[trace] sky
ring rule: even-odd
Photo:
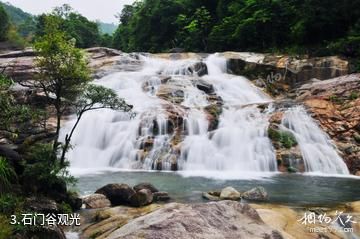
[[[46,12],[50,12],[54,7],[59,6],[66,3],[71,5],[75,10],[86,17],[91,20],[99,20],[103,22],[110,23],[117,23],[118,21],[115,17],[116,14],[120,12],[125,4],[131,4],[135,0],[1,0],[4,2],[8,2],[15,6],[20,8],[24,11],[33,14],[40,14]]]

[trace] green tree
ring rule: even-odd
[[[38,54],[36,61],[36,65],[40,70],[40,76],[36,81],[36,86],[42,89],[48,99],[48,102],[54,106],[57,120],[56,131],[53,147],[53,153],[56,155],[61,144],[59,136],[61,125],[61,120],[66,110],[71,107],[75,107],[78,118],[72,130],[65,136],[65,142],[62,146],[62,150],[59,164],[64,165],[65,161],[65,155],[70,145],[70,141],[74,131],[84,113],[88,111],[103,108],[109,108],[117,110],[129,111],[132,108],[122,100],[118,98],[112,90],[101,87],[102,86],[89,85],[90,79],[90,74],[85,57],[82,51],[75,47],[74,40],[68,40],[64,32],[58,30],[59,19],[55,16],[49,16],[46,20],[46,33],[40,40],[35,43],[35,48]]]
[[[83,53],[75,47],[75,41],[67,39],[66,35],[63,32],[59,31],[59,20],[57,16],[49,15],[45,20],[45,35],[40,38],[35,44],[35,48],[39,57],[36,60],[36,65],[40,70],[40,77],[37,78],[35,83],[37,87],[41,88],[55,109],[57,121],[56,128],[56,136],[54,142],[53,149],[55,154],[59,144],[59,136],[61,124],[61,119],[68,106],[68,102],[73,102],[82,91],[90,79],[89,70],[88,71],[86,60]]]
[[[0,41],[5,41],[7,39],[7,35],[10,24],[9,18],[2,5],[0,5]]]
[[[177,22],[182,30],[183,31],[179,31],[179,37],[183,39],[185,48],[189,49],[194,49],[198,51],[208,51],[208,43],[207,38],[211,29],[211,21],[212,21],[210,13],[206,8],[202,6],[194,11],[191,18],[183,14],[178,16]]]

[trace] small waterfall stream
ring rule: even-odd
[[[282,124],[284,127],[294,134],[299,144],[307,172],[323,172],[331,174],[349,174],[346,164],[344,162],[337,152],[335,146],[330,142],[330,138],[322,131],[316,123],[307,113],[303,107],[295,107],[287,110],[283,119]]]
[[[72,145],[74,146],[67,154],[73,168],[104,168],[109,167],[126,169],[202,171],[241,172],[268,172],[277,171],[276,153],[266,132],[269,124],[270,110],[261,111],[255,104],[271,102],[271,98],[254,86],[246,78],[226,73],[226,60],[214,54],[203,60],[196,59],[174,60],[151,57],[139,56],[142,63],[142,71],[120,71],[93,82],[113,89],[130,104],[134,106],[135,118],[130,118],[128,114],[106,110],[99,110],[87,113],[82,120],[74,135]],[[283,122],[283,127],[294,133],[299,144],[306,164],[306,171],[319,171],[325,173],[348,174],[346,166],[327,137],[305,111],[297,108],[287,110]],[[67,132],[74,122],[69,120],[61,132]],[[207,74],[199,76],[205,65]]]

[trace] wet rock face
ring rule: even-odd
[[[251,238],[267,238],[271,239],[278,238],[282,238],[281,234],[263,223],[256,211],[248,205],[230,201],[223,201],[221,202],[214,202],[203,204],[196,204],[190,205],[174,203],[168,204],[162,208],[144,216],[134,219],[120,228],[110,233],[107,238],[111,239],[120,238],[128,239],[133,238],[158,238],[167,239],[174,238],[183,239],[188,238],[209,239],[228,238],[226,239]]]
[[[181,87],[174,85],[161,85],[158,90],[157,92],[157,96],[160,98],[170,102],[173,103],[179,104],[183,102],[184,98],[184,91]]]
[[[353,74],[324,81],[313,82],[302,86],[296,90],[297,100],[302,101],[308,108],[312,115],[319,123],[321,127],[331,138],[342,153],[342,157],[349,168],[350,173],[355,174],[360,174],[360,94],[360,74]]]

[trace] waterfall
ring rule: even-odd
[[[304,162],[306,172],[318,172],[330,174],[349,174],[346,164],[344,162],[337,152],[336,148],[331,142],[329,137],[321,130],[317,124],[307,113],[303,107],[299,106],[287,110],[282,121],[283,127],[293,133],[300,147]]]
[[[175,60],[146,56],[139,56],[141,63],[141,71],[123,70],[104,77],[93,82],[112,89],[129,104],[133,105],[136,115],[133,119],[126,113],[109,110],[98,110],[85,114],[74,134],[72,142],[73,148],[67,153],[72,168],[119,168],[123,169],[200,171],[233,172],[237,175],[247,172],[270,172],[277,171],[276,154],[271,142],[267,135],[270,113],[257,107],[258,103],[268,103],[273,100],[244,77],[226,74],[226,60],[214,53],[204,60],[197,58]],[[298,109],[291,109],[285,115],[283,125],[293,132],[298,140],[307,165],[307,171],[320,171],[328,173],[347,173],[346,167],[326,136],[305,112]],[[72,127],[74,120],[69,120],[62,129],[61,138]]]
[[[210,74],[203,78],[212,84],[215,88],[216,93],[224,100],[224,108],[220,120],[218,129],[211,133],[205,132],[190,135],[185,138],[182,149],[182,158],[185,170],[210,170],[233,171],[255,171],[259,172],[276,171],[276,158],[270,141],[267,136],[268,118],[266,114],[262,114],[256,106],[244,106],[253,103],[262,103],[270,101],[270,98],[255,87],[244,77],[230,75],[225,73],[226,67],[226,61],[215,55],[211,55],[206,62]]]

